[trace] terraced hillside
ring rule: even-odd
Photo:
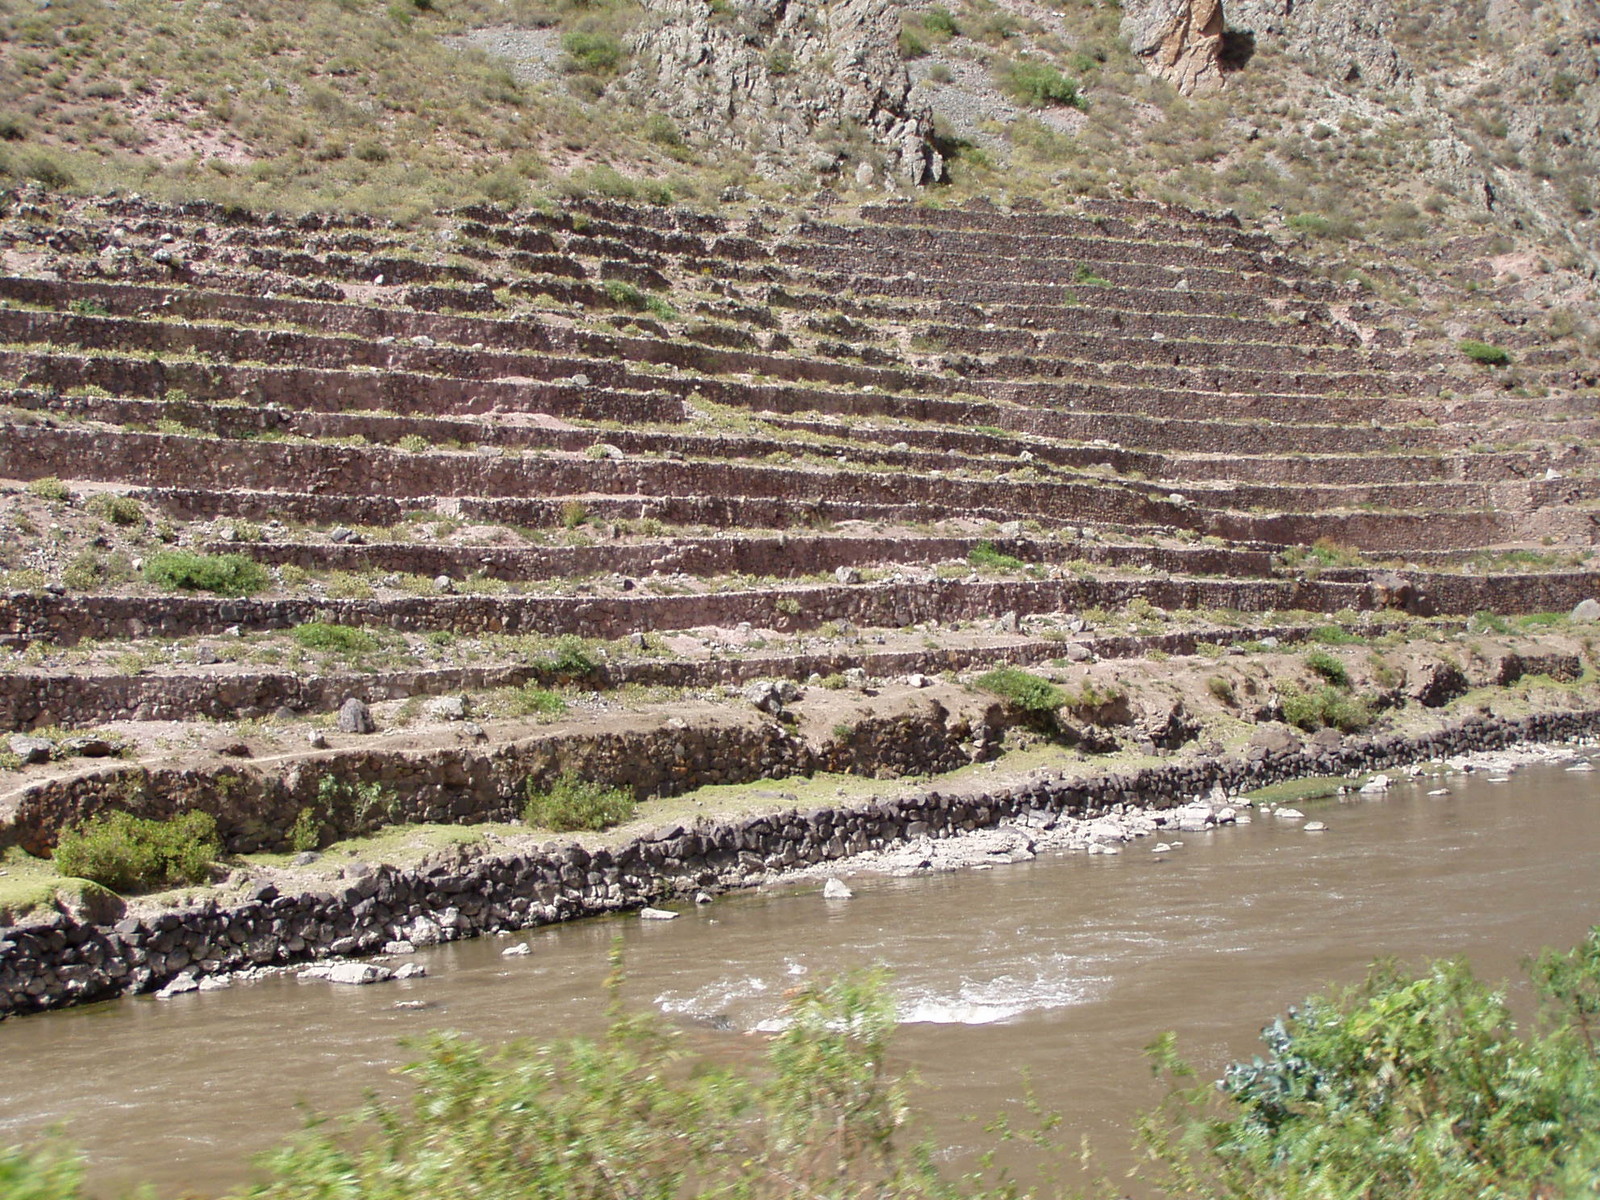
[[[1142,202],[1089,200],[1066,212],[891,205],[797,219],[760,207],[732,216],[586,200],[546,211],[453,210],[422,232],[355,217],[276,218],[235,209],[21,192],[7,197],[0,235],[0,645],[0,726],[47,736],[12,753],[0,778],[8,840],[43,850],[60,827],[110,805],[159,814],[193,803],[214,808],[234,849],[281,848],[323,774],[384,785],[385,814],[344,815],[342,833],[385,821],[505,819],[520,810],[522,782],[573,770],[659,798],[697,786],[820,771],[901,776],[989,757],[1028,711],[964,682],[1003,663],[1038,668],[1080,700],[1054,732],[1084,753],[1161,752],[1203,735],[1223,744],[1283,711],[1268,689],[1252,700],[1208,683],[1218,715],[1116,703],[1121,662],[1169,676],[1168,656],[1194,656],[1199,674],[1331,629],[1419,638],[1517,633],[1516,616],[1564,611],[1595,592],[1597,388],[1593,369],[1510,310],[1493,314],[1510,366],[1483,365],[1354,286],[1336,283],[1236,221]],[[1392,705],[1445,703],[1478,684],[1471,662],[1403,683],[1360,660]],[[378,736],[347,706],[352,697],[374,706]],[[109,765],[68,756],[123,747]],[[1501,655],[1485,680],[1517,679]]]

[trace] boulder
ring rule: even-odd
[[[658,920],[662,921],[676,919],[679,914],[668,910],[664,910],[650,906],[646,906],[639,911],[639,918],[646,920]]]
[[[1261,749],[1271,754],[1286,754],[1298,752],[1302,747],[1302,742],[1299,736],[1287,726],[1279,724],[1270,724],[1257,728],[1253,733],[1249,743],[1249,747]]]
[[[427,702],[424,713],[431,719],[445,721],[464,721],[469,713],[468,699],[461,695],[436,697]]]
[[[853,898],[854,892],[845,884],[836,878],[829,878],[825,883],[822,893],[823,897],[830,900],[845,900]]]
[[[48,739],[19,734],[11,736],[8,740],[8,748],[11,753],[19,758],[22,764],[27,765],[47,763],[53,755],[54,743]]]
[[[367,962],[339,962],[328,968],[325,977],[331,983],[353,986],[361,986],[388,981],[394,978],[396,973],[379,964]]]
[[[368,706],[358,698],[351,697],[346,699],[340,708],[337,717],[337,727],[342,732],[352,734],[370,734],[376,731],[376,724]]]
[[[1570,619],[1574,621],[1591,621],[1600,620],[1600,600],[1590,597],[1581,601],[1571,610]]]

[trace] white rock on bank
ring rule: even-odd
[[[396,977],[396,973],[388,968],[375,963],[365,962],[340,962],[330,966],[322,977],[331,983],[352,986],[363,986],[388,981]]]
[[[526,943],[521,943],[516,945],[509,947],[501,951],[501,957],[516,957],[531,955],[531,947]]]
[[[845,900],[853,898],[854,892],[841,881],[836,878],[829,878],[824,885],[822,894],[825,899],[834,900]]]
[[[669,920],[676,919],[679,913],[647,906],[639,910],[639,918],[646,920]]]

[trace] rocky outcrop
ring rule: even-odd
[[[758,172],[769,179],[850,172],[857,182],[912,187],[941,179],[945,164],[934,146],[931,113],[911,101],[911,83],[897,47],[902,11],[885,0],[847,0],[831,5],[812,0],[741,0],[708,6],[701,0],[645,0],[647,21],[633,39],[633,67],[613,90],[646,110],[664,114],[691,144],[723,146],[753,155]]]
[[[1133,52],[1152,73],[1171,82],[1182,94],[1188,95],[1202,88],[1220,85],[1223,79],[1221,64],[1224,29],[1224,15],[1221,0],[1131,0],[1125,7],[1121,30]]]
[[[1330,81],[1357,82],[1387,88],[1408,80],[1412,73],[1392,40],[1397,17],[1396,8],[1351,0],[1230,0],[1226,16],[1229,28],[1247,32],[1308,63],[1317,74]]]

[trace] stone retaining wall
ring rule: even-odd
[[[1123,804],[1167,809],[1215,786],[1241,790],[1295,777],[1394,767],[1410,761],[1498,748],[1522,741],[1568,739],[1600,731],[1600,709],[1505,720],[1476,717],[1414,739],[1386,735],[1326,749],[1305,748],[1169,764],[1089,779],[1052,780],[972,795],[950,796],[934,790],[902,799],[660,829],[611,850],[552,844],[535,853],[439,862],[409,871],[383,866],[318,893],[282,895],[268,885],[240,906],[207,905],[109,925],[79,923],[69,919],[0,931],[0,1015],[22,1014],[159,988],[183,975],[200,978],[263,965],[286,965],[331,955],[375,952],[391,939],[450,940],[636,907],[696,890],[739,887],[790,867],[820,863],[913,839],[950,837],[1020,816],[1094,815]]]

